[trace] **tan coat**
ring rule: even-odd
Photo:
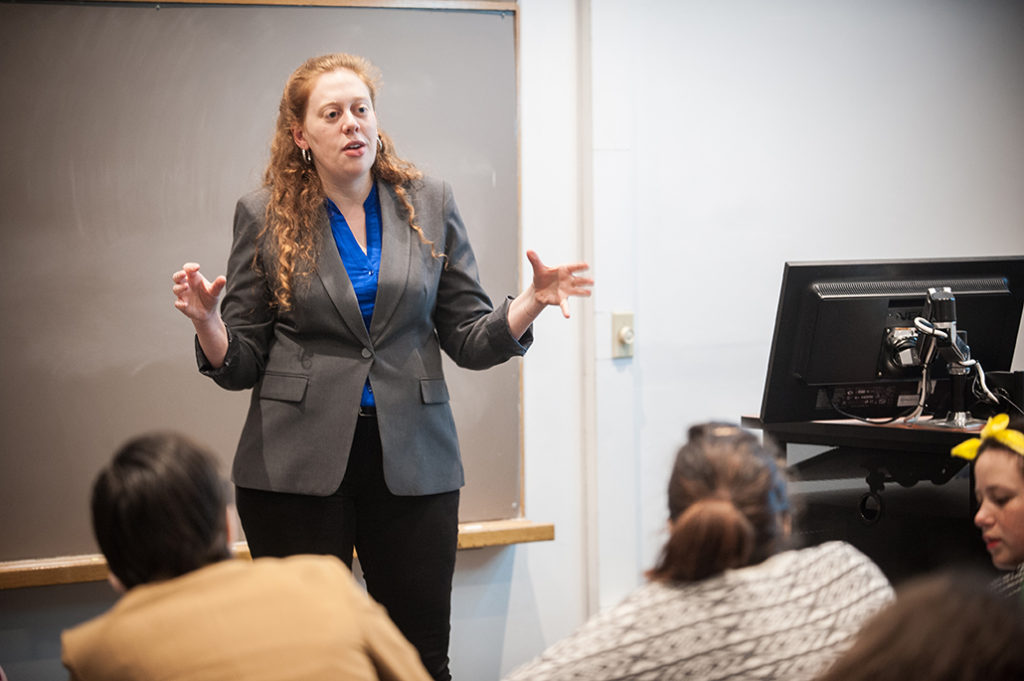
[[[184,680],[196,681],[345,680],[430,681],[414,648],[405,640],[380,606],[369,598],[338,559],[325,556],[296,556],[283,559],[263,558],[253,561],[227,560],[171,580],[138,586],[127,592],[109,612],[63,633],[63,661],[75,681]]]

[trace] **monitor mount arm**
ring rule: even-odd
[[[915,325],[920,334],[918,352],[923,371],[927,371],[930,364],[940,358],[946,362],[951,381],[951,407],[949,416],[943,425],[958,428],[968,428],[972,419],[967,409],[965,396],[968,389],[967,379],[977,362],[970,357],[970,349],[963,335],[957,329],[955,297],[949,287],[928,288],[926,303],[921,316],[915,319]]]

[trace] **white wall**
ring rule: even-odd
[[[643,560],[654,560],[664,516],[663,492],[669,461],[687,423],[711,418],[732,419],[758,412],[783,265],[785,260],[978,256],[1024,252],[1024,4],[1010,1],[902,0],[886,2],[793,0],[767,3],[756,0],[595,2],[594,24],[606,18],[617,28],[618,48],[605,40],[599,46],[631,58],[618,98],[630,101],[629,115],[615,121],[619,129],[635,131],[634,157],[637,321],[636,397],[642,417],[637,454],[642,463],[640,523]],[[612,80],[595,71],[595,83]],[[609,109],[595,100],[595,110]]]
[[[588,592],[584,483],[588,462],[584,460],[585,418],[586,351],[585,332],[592,304],[574,300],[569,321],[554,309],[546,312],[535,325],[536,340],[523,366],[524,474],[524,508],[529,519],[555,523],[556,541],[459,553],[453,601],[452,668],[455,678],[465,681],[496,679],[573,629],[586,617]],[[522,250],[533,249],[548,263],[584,260],[579,164],[577,12],[574,2],[533,0],[520,4],[520,67]],[[531,270],[523,257],[524,273]]]
[[[467,617],[454,624],[453,668],[461,679],[493,678],[475,672],[498,667],[503,673],[569,632],[589,609],[607,607],[640,582],[663,541],[664,489],[671,459],[689,423],[714,418],[733,420],[758,412],[783,265],[785,260],[980,256],[1024,251],[1024,3],[990,0],[577,0],[520,0],[523,241],[551,261],[589,257],[599,283],[591,304],[575,304],[568,323],[549,312],[538,325],[538,339],[524,363],[527,516],[556,522],[556,542],[496,550],[485,562],[506,581],[507,605],[499,645],[481,644],[479,621]],[[633,360],[610,359],[610,314],[629,310],[636,314],[636,356]],[[462,612],[474,596],[464,584],[481,574],[461,555],[455,606]],[[497,649],[500,662],[473,659]]]

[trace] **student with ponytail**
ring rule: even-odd
[[[505,681],[576,679],[599,681],[639,679],[742,678],[799,680],[812,679],[851,643],[863,621],[892,599],[892,588],[880,570],[865,556],[845,542],[830,542],[809,548],[785,550],[790,528],[790,508],[783,475],[773,455],[751,433],[731,424],[710,423],[693,426],[676,459],[668,487],[669,536],[657,565],[647,573],[648,581],[617,606],[594,617],[573,634],[512,673]]]

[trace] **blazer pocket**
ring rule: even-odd
[[[442,377],[437,379],[420,379],[421,395],[423,403],[430,404],[445,403],[449,401],[449,395],[446,383]]]
[[[303,399],[308,383],[308,377],[301,375],[266,372],[260,390],[260,398],[292,402],[298,402]]]

